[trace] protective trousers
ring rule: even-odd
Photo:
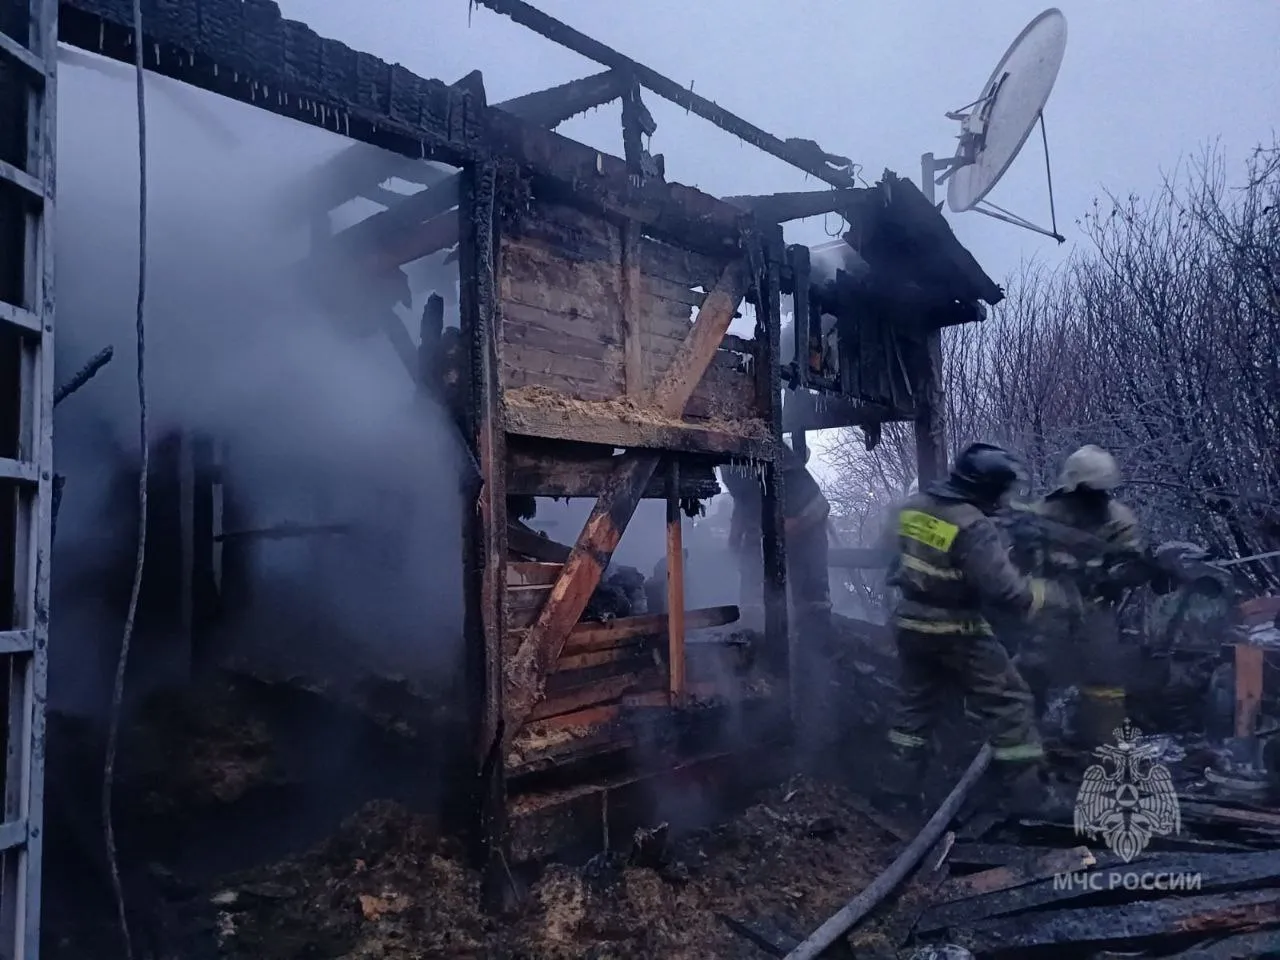
[[[983,722],[994,751],[994,760],[1012,763],[1038,762],[1044,754],[1036,724],[1032,695],[1001,642],[992,635],[928,634],[900,628],[895,631],[900,663],[900,713],[888,741],[901,751],[926,749],[949,694],[963,696],[967,706]]]

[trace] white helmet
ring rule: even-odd
[[[1121,484],[1121,474],[1114,458],[1108,452],[1097,446],[1089,444],[1080,448],[1068,456],[1062,468],[1059,485],[1063,491],[1070,492],[1082,488],[1097,491],[1109,491]]]

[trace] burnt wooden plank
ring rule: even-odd
[[[1211,942],[1205,942],[1176,954],[1166,955],[1169,960],[1256,960],[1261,957],[1276,956],[1280,948],[1280,933],[1275,930],[1234,935]]]
[[[1136,872],[1153,877],[1182,876],[1199,873],[1202,890],[1210,891],[1252,884],[1271,883],[1280,878],[1280,864],[1272,851],[1231,854],[1171,853],[1144,856],[1126,865],[1112,854],[1098,854],[1098,863],[1093,869],[1072,873],[1072,883],[1064,884],[1053,878],[938,905],[931,909],[920,927],[925,932],[946,928],[963,929],[978,921],[1052,904],[1062,904],[1102,892],[1124,889],[1125,876]]]
[[[561,564],[555,563],[531,561],[511,561],[507,563],[508,585],[525,585],[552,584],[559,575]],[[508,486],[509,496],[511,491]]]
[[[604,337],[584,336],[591,328],[583,317],[574,318],[518,303],[504,302],[502,332],[504,342],[516,347],[531,347],[599,361],[616,361],[621,345]]]
[[[534,198],[521,213],[517,221],[507,229],[511,241],[552,251],[556,257],[573,263],[586,262],[600,262],[616,265],[620,263],[620,228],[599,214],[565,204],[548,203]]]
[[[1053,850],[1036,856],[1024,857],[1013,863],[953,879],[938,892],[940,902],[950,902],[1008,889],[1058,875],[1081,871],[1096,864],[1096,859],[1086,847],[1081,846],[1067,850]]]
[[[1054,944],[1082,945],[1122,939],[1128,941],[1143,937],[1253,931],[1280,922],[1280,889],[1259,892],[1197,897],[1175,897],[1137,902],[1111,907],[1097,907],[1029,914],[984,922],[974,926],[962,939],[973,950],[1007,950]]]
[[[593,389],[583,399],[608,400],[621,395],[623,371],[621,351],[614,347],[600,359],[573,355],[531,345],[526,343],[506,343],[502,356],[504,386],[515,387],[537,385],[553,387],[564,381],[567,387],[562,392],[570,396],[580,392],[572,388],[586,386]]]
[[[641,637],[658,636],[665,634],[668,628],[668,616],[664,614],[652,614],[632,617],[618,618],[602,623],[581,623],[574,627],[564,647],[566,654],[614,647]],[[685,625],[687,630],[707,629],[735,622],[739,616],[738,606],[722,606],[685,611]]]
[[[727,251],[724,256],[715,256],[688,249],[682,246],[643,236],[639,248],[639,260],[643,283],[649,285],[652,293],[662,296],[669,295],[661,291],[676,288],[686,290],[695,287],[710,289],[718,280],[731,254]]]
[[[948,859],[954,864],[991,867],[1002,866],[1017,862],[1025,857],[1047,854],[1056,851],[1051,847],[1036,847],[1013,844],[958,842],[952,849]]]
[[[143,65],[146,70],[413,158],[437,159],[460,165],[485,153],[482,138],[486,105],[470,90],[452,90],[439,80],[427,80],[321,36],[302,23],[282,18],[277,4],[255,0],[168,0],[144,21]],[[68,0],[59,4],[59,41],[132,65],[134,58],[132,0]]]
[[[578,690],[624,676],[650,674],[662,661],[647,644],[639,643],[622,648],[589,655],[597,657],[602,653],[622,655],[613,658],[605,657],[600,662],[587,666],[568,668],[563,664],[564,657],[559,658],[547,678],[546,695],[548,701]]]
[[[638,651],[644,649],[644,643],[635,643],[629,645],[601,651],[580,654],[562,655],[556,662],[554,670],[559,673],[593,668],[621,663],[636,658]]]
[[[508,445],[507,486],[509,495],[523,495],[557,497],[596,497],[603,491],[614,465],[611,447],[595,447],[515,437]],[[694,460],[683,464],[680,473],[680,496],[685,499],[707,499],[721,492],[712,462]],[[654,477],[644,491],[645,498],[666,498],[665,479]]]
[[[743,261],[735,260],[726,267],[718,283],[704,302],[680,352],[657,381],[651,393],[652,404],[678,417],[701,378],[714,359],[738,305],[748,288],[750,271]]]
[[[537,721],[615,700],[628,692],[637,692],[657,686],[665,686],[665,675],[656,669],[611,677],[560,692],[537,703],[528,714],[529,721]]]
[[[701,306],[706,296],[705,290],[693,289],[695,285],[673,282],[662,277],[642,274],[640,280],[640,288],[647,297],[671,302],[667,309],[675,310],[677,305],[682,305],[687,317],[693,312],[689,308]]]
[[[543,562],[562,563],[567,559],[570,548],[551,539],[544,534],[539,533],[513,520],[508,520],[508,547],[511,552],[520,554]]]
[[[530,395],[508,389],[506,415],[509,432],[525,437],[600,445],[638,450],[653,450],[766,461],[776,456],[776,443],[763,420],[741,420],[733,423],[711,422],[705,425],[689,421],[654,422],[637,416],[634,407],[619,408],[610,402],[581,402],[576,405],[566,404],[553,392],[545,389]],[[641,490],[649,489],[647,479]]]
[[[500,294],[504,303],[513,301],[556,313],[588,318],[600,333],[617,343],[622,343],[622,319],[620,270],[618,265],[600,261],[571,262],[558,256],[548,248],[526,243],[503,243]]]

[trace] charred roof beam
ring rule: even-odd
[[[746,142],[836,187],[854,186],[852,163],[845,158],[829,154],[812,141],[794,139],[782,140],[703,97],[697,95],[654,70],[628,57],[520,0],[473,0],[478,3],[591,60],[624,73],[652,92],[684,108]]]
[[[500,103],[496,107],[532,123],[551,128],[585,111],[622,97],[628,88],[625,78],[616,70],[610,70],[543,90],[537,91]]]
[[[834,212],[848,213],[858,206],[870,202],[866,188],[848,188],[844,189],[803,192],[788,192],[765,195],[748,195],[724,197],[724,201],[756,215],[760,219],[778,224]]]

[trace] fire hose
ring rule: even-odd
[[[985,773],[992,759],[992,747],[985,743],[960,779],[933,815],[917,835],[890,865],[865,889],[821,925],[813,934],[787,954],[784,960],[814,960],[870,912],[903,881],[941,836],[948,825],[956,815],[967,796]]]

